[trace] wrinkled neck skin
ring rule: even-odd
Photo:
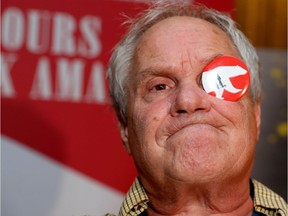
[[[158,185],[157,188],[147,186],[147,189],[144,185],[149,198],[149,205],[147,212],[149,216],[158,216],[165,215],[174,216],[175,215],[188,216],[251,216],[253,211],[253,202],[250,196],[250,192],[249,177],[246,181],[241,181],[233,183],[229,182],[213,182],[195,185],[187,185],[181,182],[167,182],[162,185]],[[144,180],[143,184],[149,183]]]

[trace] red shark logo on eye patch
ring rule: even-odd
[[[202,85],[204,89],[208,94],[216,97],[220,99],[231,101],[237,101],[246,93],[249,86],[250,80],[250,76],[247,68],[245,64],[241,60],[231,56],[222,56],[215,59],[206,66],[203,71],[202,76]]]

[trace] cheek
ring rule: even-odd
[[[132,135],[133,139],[130,141],[136,143],[140,144],[147,143],[147,144],[155,142],[155,135],[160,126],[164,119],[167,115],[167,107],[169,106],[165,101],[151,104],[147,103],[139,102],[136,100],[134,104],[129,108],[128,113],[130,113],[130,117],[128,123],[130,129],[129,136]]]
[[[237,129],[241,129],[244,122],[248,120],[245,120],[248,118],[247,113],[247,109],[245,105],[245,102],[240,101],[238,102],[231,102],[223,100],[215,99],[213,101],[213,108],[225,119],[229,122],[233,124]]]
[[[231,141],[236,140],[237,144],[243,142],[240,146],[250,145],[254,145],[257,140],[257,127],[256,118],[254,112],[253,106],[246,96],[244,99],[238,102],[219,101],[216,103],[214,103],[214,109],[224,118],[229,122],[230,127],[227,127],[227,129],[231,135],[230,136]]]
[[[130,121],[128,121],[129,133],[129,144],[131,151],[131,153],[138,171],[138,172],[143,173],[149,173],[153,170],[157,170],[161,162],[161,154],[163,154],[161,147],[157,146],[156,135],[157,131],[160,127],[165,115],[158,106],[148,106],[140,103],[136,103],[130,111]]]
[[[238,146],[236,147],[240,151],[254,152],[254,149],[258,139],[257,123],[256,118],[254,111],[253,106],[250,101],[246,100],[244,100],[235,104],[234,104],[229,108],[230,112],[226,113],[226,117],[231,121],[234,126],[234,130],[233,135],[231,138],[232,140],[234,139]]]
[[[136,100],[134,104],[132,110],[131,108],[130,113],[132,113],[133,117],[131,118],[135,119],[136,123],[142,125],[142,129],[146,128],[147,127],[157,127],[165,117],[169,114],[169,109],[170,111],[171,103],[167,100],[169,99],[162,99],[164,100],[159,100],[152,103],[149,103],[142,100]]]

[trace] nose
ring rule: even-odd
[[[177,90],[173,93],[175,93],[171,107],[171,112],[172,116],[176,116],[186,114],[191,114],[197,111],[204,111],[208,112],[211,108],[211,103],[208,98],[209,97],[205,91],[198,86],[191,86],[191,84],[187,84],[184,86],[179,86]]]

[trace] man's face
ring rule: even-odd
[[[204,67],[214,59],[222,55],[228,55],[240,58],[239,54],[230,40],[222,30],[207,22],[196,18],[186,17],[172,17],[164,20],[156,24],[146,31],[137,45],[133,70],[129,75],[128,92],[128,125],[122,128],[122,137],[128,151],[133,157],[140,177],[143,182],[152,180],[158,182],[169,180],[188,183],[207,182],[214,180],[237,178],[249,175],[253,161],[255,144],[258,140],[260,120],[260,109],[258,104],[254,105],[251,101],[249,93],[236,102],[225,101],[209,95],[204,91],[201,85],[201,73]]]

